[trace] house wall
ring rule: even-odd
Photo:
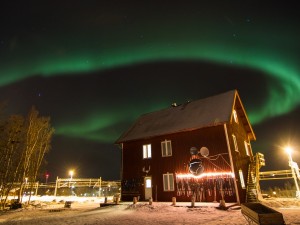
[[[240,122],[236,123],[233,119],[232,122],[227,124],[227,129],[231,152],[234,167],[235,175],[237,182],[237,187],[240,194],[240,203],[244,203],[246,199],[246,188],[242,188],[240,180],[239,172],[240,168],[243,172],[243,175],[246,187],[247,185],[248,169],[250,161],[250,157],[254,156],[253,155],[251,147],[251,145],[249,149],[250,153],[250,156],[247,155],[244,143],[244,141],[250,142],[248,135],[245,130],[244,126],[241,122],[241,118],[239,117],[240,115],[238,114],[238,121]],[[232,136],[233,135],[237,136],[236,137],[237,142],[238,146],[238,151],[235,150],[234,142]]]
[[[196,130],[167,135],[141,140],[123,143],[123,160],[122,183],[122,200],[130,200],[131,202],[133,196],[140,196],[140,200],[144,200],[144,186],[143,181],[145,176],[152,176],[152,195],[154,200],[161,201],[171,201],[172,197],[177,197],[178,201],[190,201],[191,193],[182,195],[183,194],[178,193],[178,181],[175,181],[175,191],[165,192],[163,189],[163,174],[168,173],[173,173],[175,179],[175,173],[188,173],[188,165],[191,158],[190,149],[192,147],[199,149],[206,146],[209,150],[209,156],[215,156],[221,153],[224,160],[209,161],[202,157],[205,170],[205,172],[210,172],[218,170],[231,171],[226,138],[223,125],[210,127]],[[171,140],[172,144],[172,157],[162,157],[161,148],[161,142],[165,140]],[[143,144],[151,144],[152,150],[152,159],[143,159]],[[236,201],[235,195],[227,196],[227,201]],[[214,199],[206,197],[206,201],[211,201]],[[143,168],[150,170],[148,173],[144,172]],[[219,193],[216,200],[219,201],[221,197]],[[233,157],[237,160],[237,155]],[[235,128],[229,131],[232,132]]]
[[[161,201],[170,201],[172,197],[176,196],[179,201],[189,201],[191,195],[192,185],[197,186],[197,194],[199,190],[208,186],[214,186],[214,193],[216,188],[219,188],[219,193],[216,199],[216,193],[213,200],[220,199],[220,193],[224,193],[224,186],[227,193],[225,197],[225,201],[237,201],[241,203],[245,202],[246,198],[246,190],[249,164],[253,157],[251,144],[249,149],[250,155],[246,154],[244,141],[251,142],[255,137],[237,92],[234,99],[234,110],[236,110],[239,122],[237,124],[232,117],[226,124],[222,124],[195,130],[188,130],[173,134],[166,135],[134,141],[130,141],[123,143],[122,180],[122,200],[132,200],[132,196],[140,196],[141,201],[145,198],[144,185],[144,177],[149,175],[152,179],[152,195],[154,200]],[[200,179],[193,177],[189,180],[177,174],[189,173],[189,162],[193,157],[200,158],[205,168],[204,172],[219,171],[234,171],[234,178],[220,177],[209,180]],[[175,187],[175,191],[165,192],[163,189],[163,174],[170,173],[174,175]],[[169,157],[162,157],[161,150],[161,142],[165,140],[171,140],[173,156]],[[210,151],[209,158],[198,156],[191,156],[190,151],[191,146],[199,149],[206,146]],[[151,143],[152,151],[152,157],[149,159],[143,159],[143,145]],[[242,171],[245,184],[242,188],[239,170]],[[235,150],[235,146],[232,135],[235,135],[237,143],[238,150]],[[212,201],[211,196],[206,197],[206,201]],[[234,195],[232,195],[232,182],[234,187]],[[195,194],[195,187],[192,192]]]

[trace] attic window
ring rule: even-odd
[[[233,114],[234,120],[237,124],[238,122],[238,118],[236,110],[233,110]]]
[[[143,145],[143,158],[146,159],[147,158],[151,158],[151,154],[152,156],[151,151],[151,144],[145,144],[147,145]]]

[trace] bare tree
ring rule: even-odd
[[[39,112],[33,107],[32,107],[25,121],[25,127],[24,125],[25,132],[25,136],[24,140],[25,140],[23,153],[22,158],[23,164],[21,182],[19,196],[20,200],[23,193],[24,181],[30,181],[31,189],[33,184],[36,180],[37,175],[40,167],[44,159],[44,155],[50,148],[50,144],[51,140],[54,130],[51,126],[49,117],[39,117]]]
[[[7,199],[8,194],[14,186],[15,182],[18,182],[19,178],[19,169],[21,164],[20,155],[21,148],[21,144],[23,140],[22,131],[24,120],[22,116],[17,115],[13,115],[8,118],[5,122],[1,124],[0,147],[0,197],[2,201],[1,207],[4,207]],[[4,195],[6,198],[2,199]]]
[[[11,116],[6,120],[0,124],[0,171],[0,194],[1,206],[4,207],[8,194],[12,189],[19,190],[18,195],[18,200],[22,201],[21,197],[23,196],[24,184],[25,180],[28,181],[32,188],[37,178],[38,173],[41,166],[44,161],[44,156],[50,149],[50,145],[54,130],[51,126],[49,117],[40,117],[38,111],[33,107],[32,107],[26,118],[16,115]]]
[[[30,194],[29,201],[30,199],[34,182],[35,182],[38,174],[38,172],[41,166],[44,161],[44,157],[46,153],[50,150],[50,144],[52,136],[54,132],[54,130],[50,125],[50,118],[42,117],[37,119],[36,124],[36,130],[40,130],[38,136],[36,136],[37,140],[37,145],[36,143],[35,148],[31,156],[31,159],[29,163],[29,170],[28,172],[29,178],[32,182],[31,183],[30,189]]]

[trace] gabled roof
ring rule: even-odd
[[[256,139],[247,117],[243,106],[236,90],[231,90],[231,91],[210,97],[194,101],[185,103],[181,105],[142,115],[136,121],[115,143],[120,143],[163,135],[193,130],[205,127],[214,126],[230,122],[232,117],[232,113],[235,105],[239,107],[237,111],[241,118],[250,139]]]

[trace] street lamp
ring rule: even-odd
[[[295,171],[296,169],[299,170],[297,163],[293,162],[292,157],[291,155],[293,150],[292,148],[288,146],[288,147],[285,148],[285,152],[286,151],[288,155],[289,165],[291,168],[292,176],[294,180],[296,188],[296,198],[300,198],[300,192],[298,183]]]
[[[73,190],[71,190],[75,187],[72,185],[71,186],[71,182],[74,174],[74,170],[70,170],[69,172],[70,178],[69,185],[72,196],[73,194]]]
[[[69,171],[70,179],[71,180],[72,180],[74,172],[75,171],[71,170]]]

